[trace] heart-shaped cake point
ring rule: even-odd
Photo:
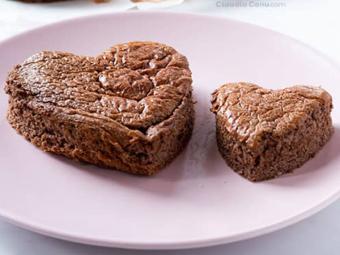
[[[270,179],[292,171],[302,165],[316,154],[327,142],[333,133],[333,129],[331,117],[332,101],[330,94],[321,88],[302,86],[296,86],[279,90],[268,90],[251,83],[231,83],[222,86],[213,93],[211,112],[216,113],[216,133],[219,150],[228,165],[238,173],[251,181],[258,181]]]
[[[63,52],[42,52],[32,56],[11,71],[6,82],[5,90],[9,95],[9,104],[8,119],[13,128],[34,144],[45,151],[63,155],[70,158],[135,174],[152,175],[167,164],[182,151],[189,139],[192,132],[194,115],[192,96],[192,83],[191,72],[186,58],[171,47],[159,43],[147,42],[132,42],[117,45],[97,57],[85,57]]]

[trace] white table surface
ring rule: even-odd
[[[94,247],[66,242],[42,236],[13,226],[0,219],[0,255],[22,254],[29,255],[52,255],[56,254],[95,255],[119,254],[126,255],[162,254],[198,255],[203,254],[215,255],[220,254],[248,254],[259,255],[274,254],[278,255],[327,254],[336,255],[340,254],[340,200],[318,214],[295,225],[262,237],[231,244],[208,248],[191,250],[158,252],[136,251],[104,248]],[[267,0],[267,2],[282,2],[285,7],[273,8],[240,7],[218,8],[216,4],[217,0],[185,0],[185,3],[166,9],[174,11],[202,13],[213,15],[217,15],[248,22],[272,29],[294,37],[318,49],[333,58],[336,62],[340,63],[340,1],[336,0]],[[114,0],[110,3],[104,4],[94,4],[89,0],[79,0],[75,2],[41,5],[24,4],[9,0],[0,0],[0,41],[26,30],[59,20],[96,13],[103,13],[127,10],[134,7],[128,0]],[[227,0],[231,1],[241,1],[245,2],[245,0]]]

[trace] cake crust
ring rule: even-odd
[[[333,131],[331,116],[332,98],[328,92],[318,87],[296,86],[279,90],[269,90],[250,83],[230,83],[222,86],[213,93],[211,110],[216,116],[216,134],[219,151],[229,166],[235,171],[244,177],[252,181],[259,181],[271,179],[290,172],[301,166],[312,157],[325,145],[332,135]]]
[[[29,58],[11,71],[4,87],[9,98],[8,121],[21,135],[44,151],[60,154],[69,158],[134,174],[153,175],[170,162],[181,152],[189,140],[192,132],[194,117],[194,111],[192,97],[192,79],[187,59],[173,48],[163,44],[151,42],[132,42],[116,45],[97,57],[85,57],[63,52],[41,52]]]

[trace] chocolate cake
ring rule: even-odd
[[[61,1],[67,1],[65,0],[19,0],[19,1],[27,3],[47,3]]]
[[[318,152],[327,142],[333,133],[333,129],[331,117],[332,99],[329,93],[319,87],[296,86],[279,90],[269,90],[250,83],[230,83],[222,86],[213,93],[211,112],[216,113],[216,132],[218,147],[220,152],[227,163],[231,168],[244,177],[252,181],[260,181],[270,179],[288,173],[301,166]]]
[[[42,52],[34,55],[15,67],[8,76],[5,87],[6,92],[9,96],[8,120],[14,129],[32,143],[45,151],[63,155],[69,158],[134,174],[153,175],[166,165],[180,153],[188,142],[192,132],[194,116],[191,72],[186,58],[171,47],[159,43],[147,42],[132,42],[117,45],[96,57],[85,57],[63,52]]]

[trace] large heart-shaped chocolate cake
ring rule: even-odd
[[[250,83],[231,83],[222,86],[213,93],[212,106],[211,111],[216,114],[216,133],[219,150],[228,165],[241,175],[252,181],[259,181],[273,178],[292,171],[302,165],[316,154],[329,140],[333,132],[332,120],[330,115],[332,107],[332,99],[329,93],[320,88],[301,86],[296,86],[280,90],[269,90]]]
[[[162,44],[149,42],[132,42],[115,46],[97,57],[85,57],[63,52],[41,52],[29,58],[11,71],[6,82],[5,90],[9,96],[8,119],[13,128],[31,142],[43,150],[63,155],[70,158],[135,174],[152,175],[166,165],[181,152],[187,143],[192,132],[194,115],[192,96],[192,83],[191,72],[186,58],[171,47]]]

